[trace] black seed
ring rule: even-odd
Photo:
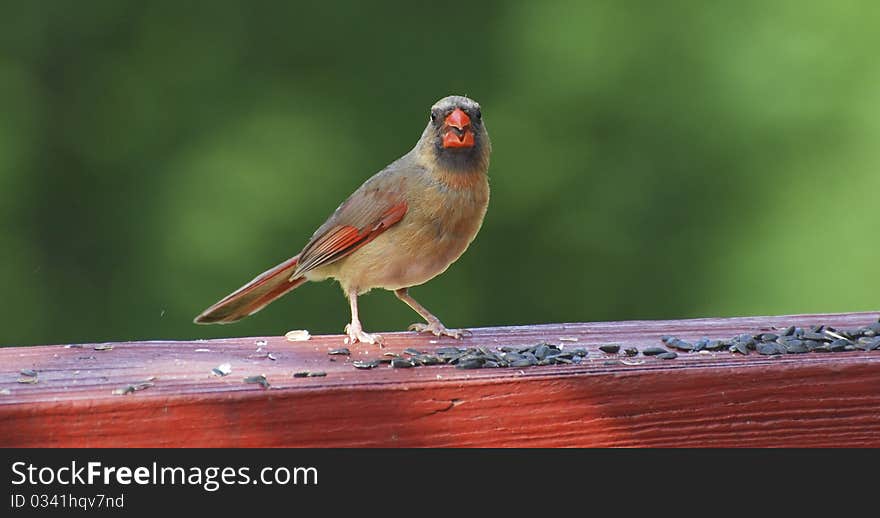
[[[764,341],[774,341],[778,339],[778,335],[777,335],[773,333],[764,333],[760,335],[760,339]]]
[[[648,347],[642,351],[642,354],[646,356],[650,356],[662,354],[668,352],[667,350],[659,347]]]
[[[412,359],[417,363],[425,366],[436,365],[444,363],[442,359],[436,356],[425,354],[420,355],[416,356]]]
[[[269,388],[270,385],[267,379],[264,375],[258,375],[256,376],[251,376],[243,379],[245,383],[256,383],[260,384],[264,388]]]
[[[759,343],[756,347],[757,353],[765,355],[773,355],[782,354],[784,351],[774,343]]]
[[[636,347],[629,347],[624,349],[624,355],[628,357],[632,357],[637,355],[639,351]]]
[[[813,350],[819,347],[825,346],[824,342],[817,341],[813,340],[804,340],[804,343],[807,348],[812,351]]]
[[[545,344],[541,344],[535,348],[534,354],[540,361],[546,358],[549,351],[549,346],[548,348]]]
[[[665,335],[661,336],[661,341],[665,343],[671,340],[676,338],[676,337],[669,335]]]
[[[451,356],[460,354],[464,350],[454,347],[441,347],[435,350],[435,354],[447,356]]]
[[[489,360],[491,361],[486,361],[483,365],[484,368],[496,368],[500,367],[500,363],[493,361]]]
[[[676,352],[669,351],[671,352],[666,352],[656,355],[657,358],[665,360],[675,359],[678,355]]]
[[[735,351],[740,353],[744,355],[749,355],[749,347],[748,342],[737,341],[732,347]]]
[[[848,344],[846,341],[843,341],[839,340],[836,342],[843,342],[841,343],[835,343],[829,344],[829,346],[832,352],[840,352],[845,351]]]
[[[829,345],[825,344],[811,349],[811,352],[831,352],[831,346]]]
[[[408,348],[403,351],[404,354],[413,355],[425,354],[423,353],[425,352],[412,348]]]
[[[523,359],[516,360],[509,363],[510,367],[517,368],[528,367],[533,365],[528,359],[522,358]]]
[[[805,353],[809,351],[808,347],[800,340],[792,340],[787,342],[782,345],[785,349],[787,353],[795,353],[793,354],[801,353]]]
[[[569,364],[573,363],[573,359],[569,359],[569,358],[561,356],[556,356],[555,359],[556,362],[565,364]]]
[[[476,358],[469,358],[459,361],[456,365],[457,368],[466,369],[478,369],[482,367],[484,362],[482,359]]]
[[[32,369],[22,369],[20,372],[21,375],[31,377],[35,377],[38,375],[37,371],[36,371]]]
[[[674,339],[666,343],[667,345],[673,348],[680,350],[686,351],[690,351],[694,349],[694,347],[691,343],[678,339]]]
[[[351,349],[343,347],[345,348],[334,349],[329,351],[327,355],[339,355],[350,356],[351,354],[350,350]]]
[[[302,371],[300,372],[295,372],[293,375],[294,378],[304,378],[309,376],[309,371]]]
[[[794,335],[795,331],[795,326],[790,326],[785,329],[782,334],[784,336],[790,336]]]
[[[815,332],[809,331],[811,332],[805,332],[802,336],[803,339],[808,340],[821,341],[830,340],[826,335],[822,333]]]
[[[353,366],[358,369],[371,369],[376,367],[380,365],[380,360],[356,360],[352,362]]]
[[[416,365],[409,359],[397,358],[391,359],[391,368],[411,368]]]
[[[599,346],[600,350],[606,353],[613,354],[617,353],[620,349],[620,345],[616,344],[608,344]]]
[[[705,349],[712,351],[714,351],[720,349],[724,346],[724,342],[720,340],[711,340],[705,345]]]

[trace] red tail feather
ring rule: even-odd
[[[222,323],[231,323],[239,320],[258,311],[276,299],[306,282],[305,277],[289,279],[298,265],[299,255],[286,261],[261,274],[245,285],[201,313],[193,322],[201,324]]]

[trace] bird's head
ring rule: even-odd
[[[431,107],[430,119],[420,142],[426,152],[430,153],[438,163],[451,169],[470,169],[488,164],[488,155],[490,151],[489,137],[484,124],[480,105],[472,99],[461,96],[449,96],[440,100]]]

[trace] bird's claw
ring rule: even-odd
[[[428,332],[433,334],[438,337],[443,336],[448,336],[457,339],[472,336],[472,332],[466,329],[448,329],[440,322],[427,324],[423,323],[415,323],[409,326],[409,330],[421,333]]]
[[[348,336],[348,343],[353,344],[359,342],[373,344],[378,344],[381,348],[383,345],[383,338],[378,334],[365,332],[359,324],[346,324],[345,331]]]

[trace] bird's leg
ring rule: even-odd
[[[365,343],[374,344],[378,343],[382,347],[382,337],[377,334],[367,333],[363,331],[361,323],[358,317],[357,294],[357,290],[352,289],[348,291],[348,297],[350,302],[351,314],[351,323],[346,325],[345,330],[349,339],[349,343],[353,344],[360,341]]]
[[[408,294],[408,288],[401,288],[394,291],[397,297],[408,305],[426,320],[427,324],[417,323],[412,324],[408,329],[418,332],[430,332],[437,336],[449,336],[458,339],[473,334],[469,331],[464,329],[449,329],[444,326],[440,320]]]

